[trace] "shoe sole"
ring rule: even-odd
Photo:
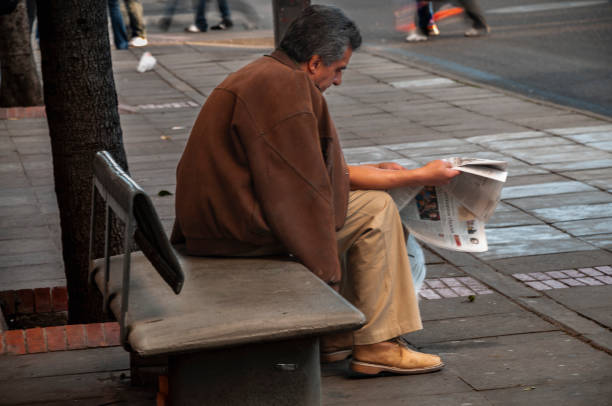
[[[344,360],[346,359],[352,355],[352,349],[348,349],[344,350],[341,350],[328,353],[321,353],[320,356],[320,362],[323,363],[330,363]]]
[[[407,369],[376,364],[359,361],[352,361],[350,365],[351,371],[357,374],[362,375],[374,376],[384,372],[407,375],[418,374],[422,374],[434,372],[441,370],[445,366],[444,362],[431,367],[423,368],[415,368]]]

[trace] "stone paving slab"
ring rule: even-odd
[[[489,261],[489,265],[504,274],[510,275],[521,272],[535,272],[556,271],[566,269],[608,265],[612,263],[612,253],[602,250],[594,250],[592,251],[571,252],[508,258],[498,259],[500,260]]]
[[[492,337],[559,330],[555,326],[526,311],[519,311],[510,313],[475,316],[452,318],[424,322],[424,329],[419,331],[407,334],[405,338],[412,344],[420,348],[434,343],[485,337]],[[480,296],[475,300],[480,300]]]
[[[612,229],[612,220],[611,216],[606,218],[601,218],[559,222],[554,224],[554,226],[574,236],[588,236],[598,234],[608,234]]]
[[[501,336],[433,345],[428,345],[425,349],[442,353],[451,369],[476,390],[486,390],[515,387],[535,386],[553,383],[562,385],[580,382],[584,383],[593,381],[610,380],[612,376],[612,357],[603,354],[589,345],[563,333],[554,331],[538,333]]]
[[[581,237],[580,239],[601,249],[605,249],[609,251],[612,249],[612,233],[605,234],[600,234],[591,236]]]
[[[586,192],[596,191],[596,189],[583,183],[574,181],[561,181],[557,182],[554,182],[530,185],[513,186],[505,187],[502,191],[501,197],[503,200],[546,195],[555,195],[567,193]]]
[[[489,250],[482,253],[474,253],[474,255],[484,261],[488,261],[512,257],[522,257],[526,256],[578,251],[588,251],[595,250],[596,248],[581,241],[572,238],[567,234],[547,225],[529,225],[504,228],[486,229]]]
[[[607,380],[593,380],[593,381],[574,383],[554,384],[524,385],[512,388],[485,391],[484,396],[492,405],[516,406],[533,405],[604,405],[609,404],[609,399],[612,399],[612,387]]]
[[[612,202],[608,203],[575,205],[562,206],[549,208],[542,208],[533,210],[532,213],[536,216],[550,223],[595,218],[599,218],[612,217]]]
[[[558,162],[562,162],[581,161],[591,159],[609,159],[611,155],[607,152],[579,145],[560,145],[552,149],[545,147],[537,148],[519,149],[508,151],[506,153],[533,164],[538,164]]]
[[[57,406],[69,404],[84,405],[96,405],[127,404],[137,406],[142,406],[154,404],[157,393],[149,388],[141,388],[132,386],[127,375],[130,369],[122,371],[115,371],[72,375],[68,375],[23,379],[0,382],[0,390],[3,394],[3,405],[26,405],[43,404],[49,406]]]
[[[332,376],[324,377],[322,383],[322,405],[329,405],[358,404],[363,405],[383,404],[388,405],[405,405],[407,401],[421,405],[457,405],[459,401],[476,404],[487,404],[485,398],[480,394],[475,392],[458,377],[450,372],[444,370],[437,373],[425,375],[399,376],[393,376],[370,379],[347,379],[342,376]]]
[[[541,164],[540,167],[553,171],[560,171],[581,170],[601,168],[608,168],[612,166],[612,159],[597,159],[593,160],[589,160],[570,162],[565,162],[545,164]]]
[[[496,210],[491,218],[487,223],[487,228],[511,227],[516,226],[521,226],[541,224],[544,223],[540,219],[522,211],[505,205],[501,203]]]
[[[584,192],[528,197],[512,199],[506,199],[505,203],[533,213],[537,209],[562,207],[566,206],[599,204],[612,202],[612,194],[600,191],[594,191],[590,192]]]
[[[462,277],[467,275],[458,268],[444,262],[436,264],[432,264],[430,260],[426,256],[427,279],[437,278],[456,277]]]
[[[423,321],[431,321],[472,317],[477,316],[514,313],[521,311],[520,307],[509,300],[500,294],[495,293],[493,294],[477,296],[471,301],[464,297],[450,298],[442,300],[433,300],[421,301],[419,305]]]
[[[590,308],[607,307],[612,308],[612,299],[608,286],[601,285],[599,286],[584,286],[567,289],[557,289],[546,292],[546,295],[565,305],[569,308],[575,309],[579,311]],[[612,324],[607,324],[607,326],[612,327]],[[612,318],[612,312],[610,312],[610,318]]]

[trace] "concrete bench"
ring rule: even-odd
[[[105,304],[119,321],[123,347],[144,359],[162,355],[168,358],[169,401],[175,405],[231,404],[300,405],[320,405],[319,336],[359,327],[366,320],[361,313],[302,265],[288,258],[232,258],[187,256],[181,247],[170,245],[150,198],[113,160],[106,151],[96,154],[94,165],[93,193],[102,195],[106,208],[106,231],[110,228],[109,217],[111,212],[125,224],[124,254],[113,256],[108,255],[108,238],[103,258],[92,261],[90,276],[103,294]],[[94,246],[94,222],[92,213],[92,224],[90,256]],[[135,242],[142,251],[132,251]]]

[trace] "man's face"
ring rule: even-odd
[[[323,63],[317,55],[314,56],[309,63],[309,69],[311,73],[311,77],[318,88],[323,92],[333,84],[337,86],[341,84],[343,71],[347,66],[352,55],[352,49],[349,46],[341,59],[332,63],[328,66]]]

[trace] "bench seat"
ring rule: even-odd
[[[223,258],[201,257],[183,255],[180,248],[174,250],[186,277],[181,294],[176,296],[141,252],[132,252],[131,259],[130,305],[127,317],[128,339],[131,350],[142,356],[148,356],[211,349],[272,340],[283,340],[312,335],[320,335],[359,327],[364,321],[363,315],[301,264],[282,258]],[[121,280],[123,255],[111,257],[109,288],[111,310],[118,319],[121,311]],[[104,259],[95,260],[95,280],[100,290],[104,290]]]
[[[105,150],[97,153],[94,162],[90,240],[90,279],[103,294],[104,306],[110,309],[119,321],[122,345],[130,352],[132,382],[140,382],[141,368],[153,366],[163,358],[161,374],[168,376],[168,401],[175,405],[255,405],[320,406],[319,336],[358,328],[366,321],[363,314],[302,265],[288,257],[244,258],[197,257],[185,255],[181,246],[171,246],[150,198],[122,169]],[[105,206],[104,258],[94,260],[96,237],[96,195],[101,197]],[[110,256],[111,218],[123,222],[123,255]],[[142,251],[131,251],[136,244]]]

